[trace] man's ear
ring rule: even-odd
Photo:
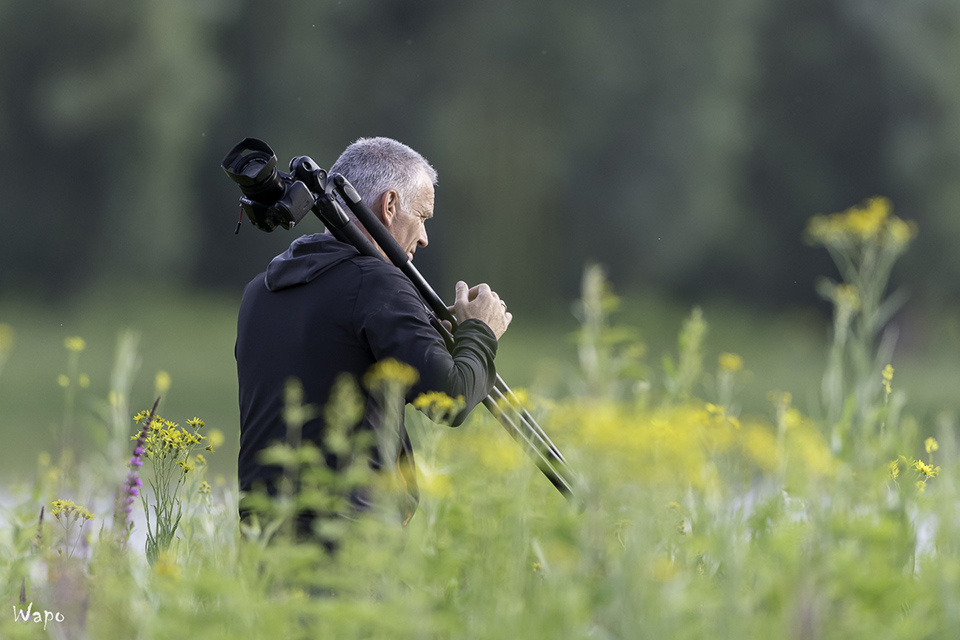
[[[380,205],[378,213],[381,220],[385,227],[389,228],[399,212],[399,195],[397,191],[391,189],[387,191],[381,196]]]

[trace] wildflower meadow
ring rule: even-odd
[[[948,415],[932,422],[915,418],[898,383],[893,341],[885,329],[904,300],[887,292],[891,271],[919,230],[893,214],[889,200],[875,197],[843,213],[811,218],[804,240],[834,259],[840,278],[815,285],[833,307],[831,338],[816,405],[800,407],[788,389],[766,389],[766,412],[744,412],[740,399],[747,387],[760,385],[735,345],[708,359],[709,319],[697,308],[680,324],[673,352],[655,361],[630,327],[617,321],[618,300],[599,266],[586,267],[578,312],[578,372],[565,386],[535,386],[517,393],[579,475],[573,500],[563,499],[488,412],[478,409],[464,427],[449,430],[428,419],[457,409],[457,399],[432,395],[405,409],[415,447],[420,507],[405,526],[398,525],[409,507],[398,500],[405,469],[372,475],[360,452],[370,444],[351,435],[360,415],[363,384],[394,413],[417,373],[399,363],[384,363],[361,380],[341,379],[326,407],[305,406],[295,380],[286,389],[287,439],[267,451],[265,460],[285,470],[279,497],[248,496],[266,515],[240,526],[235,485],[212,482],[207,469],[230,425],[207,425],[188,408],[163,405],[164,379],[157,380],[157,398],[130,398],[128,358],[118,356],[113,388],[94,412],[78,401],[83,338],[66,341],[65,418],[56,451],[43,452],[30,490],[5,510],[0,536],[0,638],[574,638],[953,638],[960,632],[960,480],[957,426]],[[300,426],[321,410],[331,428],[324,445],[348,462],[336,473],[327,468],[317,448],[300,440]],[[373,482],[381,507],[364,516],[350,513],[344,498],[352,487]],[[305,506],[324,514],[317,523],[318,542],[296,535],[293,516]],[[102,441],[75,456],[79,420],[96,421]],[[3,369],[7,353],[16,347],[15,327],[0,324],[0,385],[17,371]]]

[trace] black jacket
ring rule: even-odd
[[[441,391],[454,398],[462,395],[467,406],[452,423],[457,426],[471,409],[490,393],[495,379],[494,359],[498,342],[489,327],[479,320],[469,320],[459,325],[452,354],[447,350],[416,289],[400,270],[383,260],[362,255],[354,248],[322,233],[298,238],[245,287],[240,308],[235,352],[238,371],[241,430],[238,469],[240,491],[250,491],[262,482],[271,494],[280,468],[261,465],[257,455],[272,442],[285,439],[287,429],[282,419],[283,391],[288,377],[298,377],[304,388],[304,402],[323,408],[336,378],[346,371],[359,382],[372,364],[390,357],[415,367],[420,377],[407,396],[408,403],[425,391]],[[302,438],[322,445],[325,425],[321,414],[304,425]],[[367,413],[359,427],[367,430],[379,428],[375,404],[367,397]],[[399,451],[413,461],[411,444],[401,422]],[[373,450],[370,463],[377,468],[382,462]],[[416,487],[409,487],[415,504]]]

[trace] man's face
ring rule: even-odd
[[[413,261],[413,256],[418,247],[425,247],[428,243],[427,233],[425,229],[425,222],[433,216],[435,193],[433,185],[425,178],[416,198],[411,203],[402,203],[403,207],[398,212],[389,226],[390,233],[407,254],[409,260]]]

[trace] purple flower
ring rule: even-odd
[[[132,529],[132,523],[130,519],[134,502],[139,493],[142,482],[135,470],[143,465],[142,457],[145,453],[144,445],[155,415],[160,398],[158,397],[140,431],[133,450],[133,455],[128,462],[128,471],[121,494],[126,496],[122,501],[118,500],[122,506],[118,505],[118,509],[115,518],[123,532],[122,542],[125,543],[129,538],[129,534]]]

